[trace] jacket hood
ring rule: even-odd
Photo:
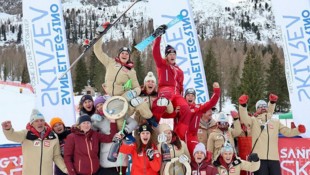
[[[36,136],[37,138],[41,138],[41,136],[39,132],[29,123],[28,123],[26,127],[26,129]],[[52,130],[48,124],[46,122],[44,126],[45,128],[45,133],[42,139],[47,137],[52,131]]]
[[[130,70],[131,69],[134,67],[134,63],[130,60],[130,57],[126,64],[122,63],[118,57],[117,58],[116,56],[115,61],[119,63],[123,66],[124,66],[128,69]]]

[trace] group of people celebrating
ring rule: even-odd
[[[268,105],[264,100],[259,100],[256,105],[256,111],[253,115],[249,115],[247,109],[248,96],[243,94],[239,99],[239,112],[231,111],[229,115],[222,112],[213,114],[212,110],[220,97],[220,87],[217,82],[213,82],[213,94],[209,101],[202,104],[195,104],[196,92],[194,88],[183,89],[184,72],[176,65],[176,49],[170,45],[166,46],[164,59],[161,55],[160,50],[161,35],[155,39],[153,47],[153,56],[156,64],[158,80],[151,71],[146,75],[143,86],[139,85],[133,63],[130,57],[130,49],[126,47],[121,48],[116,58],[110,58],[104,51],[101,40],[94,45],[94,52],[99,60],[106,68],[105,81],[103,85],[105,94],[94,99],[89,95],[82,96],[79,105],[79,116],[76,123],[71,127],[66,127],[61,118],[53,117],[48,125],[43,115],[37,110],[33,110],[26,130],[18,131],[14,130],[10,121],[2,122],[3,131],[8,140],[22,143],[23,159],[23,174],[58,175],[64,174],[75,175],[96,175],[107,174],[111,175],[126,174],[126,170],[130,168],[130,174],[135,175],[145,174],[152,175],[191,175],[229,175],[235,175],[240,174],[241,170],[253,172],[257,175],[280,175],[281,171],[278,152],[278,133],[290,137],[298,135],[306,130],[304,124],[294,128],[288,128],[272,117],[278,97],[274,94],[270,94]],[[252,138],[252,150],[247,160],[242,160],[238,155],[238,150],[233,139],[243,134],[240,122],[244,124]],[[120,112],[106,107],[116,98],[123,100],[125,112]],[[173,126],[161,122],[162,118],[173,118]],[[160,26],[153,32],[164,34],[167,26]],[[132,166],[128,166],[129,154],[132,160]],[[230,116],[232,117],[232,125],[229,121]],[[53,161],[56,165],[53,171]]]

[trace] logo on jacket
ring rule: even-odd
[[[42,142],[38,141],[34,141],[34,144],[32,145],[36,146],[40,146],[40,143]]]
[[[50,147],[50,141],[44,141],[44,147]]]
[[[230,169],[230,173],[235,173],[236,171],[234,167]]]

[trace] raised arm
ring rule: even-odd
[[[110,60],[112,60],[112,58],[110,58],[104,51],[103,53],[102,46],[103,42],[101,38],[99,41],[94,44],[94,52],[96,56],[102,64],[106,67],[107,67],[107,64],[108,66]]]
[[[252,126],[252,121],[248,114],[247,108],[248,96],[246,95],[241,95],[239,98],[239,111],[240,119],[244,124],[248,126]]]
[[[164,66],[163,58],[161,57],[160,48],[161,37],[157,37],[154,42],[153,49],[153,55],[156,66],[159,67]]]
[[[216,82],[214,82],[213,85],[213,94],[209,101],[205,103],[202,106],[201,104],[200,111],[202,111],[202,113],[204,113],[210,109],[212,109],[212,107],[214,107],[218,101],[220,97],[220,90],[221,92],[219,84]]]
[[[21,143],[22,142],[25,140],[27,132],[27,130],[18,131],[14,131],[14,129],[12,127],[11,121],[4,121],[3,123],[2,121],[2,126],[3,132],[5,136],[8,140]]]

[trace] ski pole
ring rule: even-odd
[[[65,72],[58,77],[59,81],[66,73],[67,75],[67,72],[71,70],[74,65],[81,59],[90,48],[92,48],[93,45],[98,41],[100,40],[103,35],[107,33],[108,30],[116,24],[116,22],[118,22],[121,18],[122,17],[124,16],[126,12],[134,6],[134,5],[138,2],[142,0],[135,0],[119,17],[104,29],[104,31],[102,32],[95,38],[90,42],[88,46],[86,46],[84,50],[80,56],[75,60]]]

